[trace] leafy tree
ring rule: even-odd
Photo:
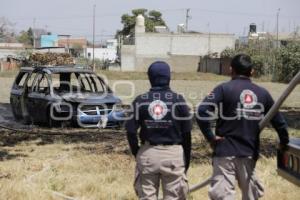
[[[139,14],[143,14],[141,15],[146,16],[147,10],[148,9],[141,8],[140,9],[136,9],[132,10],[132,13],[135,17],[139,15]]]
[[[128,35],[133,36],[134,34],[134,29],[136,21],[136,17],[140,14],[142,14],[145,18],[146,33],[147,32],[154,32],[154,27],[157,26],[165,26],[166,24],[162,17],[162,13],[161,13],[158,11],[152,10],[148,12],[148,10],[146,9],[140,8],[142,9],[136,9],[132,10],[132,14],[126,14],[122,15],[121,20],[122,25],[123,23],[123,29],[117,33],[127,37]]]
[[[33,45],[33,32],[31,28],[30,28],[26,31],[21,31],[18,37],[17,38],[18,42],[28,45],[34,46]]]
[[[28,38],[29,36],[30,43],[33,47],[34,40],[34,36],[32,28],[30,27],[27,32]]]
[[[231,58],[237,54],[242,53],[244,53],[250,55],[254,64],[254,76],[259,77],[265,75],[269,75],[273,73],[276,60],[276,49],[274,48],[274,44],[272,38],[269,38],[265,40],[250,40],[247,45],[240,45],[238,46],[234,49],[226,49],[221,53],[221,57],[227,57]]]
[[[19,36],[17,38],[18,42],[25,44],[28,44],[29,42],[29,37],[26,31],[21,31]]]
[[[245,53],[251,56],[252,60],[254,64],[255,76],[258,77],[265,75],[269,75],[273,81],[286,82],[290,81],[300,70],[300,42],[294,41],[288,41],[286,46],[281,46],[279,50],[275,48],[274,43],[272,39],[266,39],[268,40],[249,41],[248,45],[238,47],[235,49],[226,49],[221,53],[221,57],[227,57],[231,58],[235,55],[239,53]]]
[[[300,71],[300,42],[290,42],[290,43],[280,49],[277,55],[276,69],[275,78],[276,81],[288,82],[289,81]]]
[[[124,14],[122,17],[121,23],[123,24],[123,29],[119,32],[120,34],[125,36],[130,35],[134,35],[135,20],[136,20],[134,16],[131,16],[127,14]]]
[[[161,19],[162,15],[159,11],[157,11],[153,10],[149,12],[149,19],[151,19],[155,21],[160,21],[162,18]]]

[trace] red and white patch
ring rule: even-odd
[[[256,104],[257,106],[257,97],[255,93],[253,91],[249,90],[243,90],[240,96],[240,100],[244,108],[249,108],[247,109],[253,108]]]
[[[251,95],[247,94],[246,94],[244,98],[244,102],[248,104],[251,104],[253,101],[253,97]]]
[[[167,106],[163,101],[159,100],[154,100],[156,101],[151,102],[148,108],[149,115],[155,120],[160,120],[164,117],[166,116],[168,110]]]

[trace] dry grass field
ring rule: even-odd
[[[81,135],[75,136],[54,136],[11,132],[0,129],[0,199],[22,200],[65,200],[69,199],[88,200],[125,200],[136,199],[132,185],[135,162],[129,151],[124,130],[97,130],[65,129],[64,133],[75,133]],[[265,187],[265,195],[263,199],[298,200],[300,195],[299,188],[278,176],[276,170],[275,150],[276,144],[276,133],[271,129],[266,129],[262,134],[262,152],[267,158],[258,160],[257,173]],[[227,77],[217,76],[209,74],[198,74],[175,74],[172,83],[172,88],[180,93],[184,93],[189,102],[195,105],[217,84],[228,79]],[[193,145],[191,169],[188,174],[190,185],[197,183],[210,176],[211,172],[210,159],[210,151],[198,128],[194,126],[193,133]],[[144,73],[138,74],[106,72],[109,80],[109,84],[113,87],[118,80],[131,80],[135,89],[133,95],[130,95],[131,91],[128,82],[121,83],[116,85],[116,94],[130,97],[122,99],[126,103],[130,103],[135,95],[144,92],[149,88],[149,84]],[[11,74],[6,77],[0,76],[0,103],[9,103],[9,92],[13,79]],[[287,85],[267,82],[259,82],[259,84],[267,88],[276,99]],[[300,86],[285,102],[285,106],[300,107]],[[192,194],[189,199],[197,200],[208,199],[206,187]],[[291,135],[300,137],[300,130],[290,129]],[[51,129],[52,132],[57,132],[62,130]],[[236,198],[240,199],[239,191]],[[41,129],[34,128],[37,132]],[[47,130],[43,127],[42,131]]]
[[[0,137],[3,144],[0,151],[1,160],[0,171],[0,193],[1,199],[27,199],[32,200],[49,199],[96,199],[107,200],[136,199],[132,186],[133,180],[133,173],[135,162],[128,149],[125,135],[123,131],[107,131],[99,132],[91,131],[90,135],[75,137],[41,136],[32,136],[20,133],[10,134],[2,132]],[[300,193],[299,188],[276,175],[276,159],[272,156],[275,152],[275,141],[269,141],[263,148],[264,154],[271,157],[259,160],[257,170],[258,175],[265,186],[266,192],[264,199],[291,199],[298,200]],[[199,182],[210,176],[211,171],[208,148],[200,133],[195,129],[193,133],[193,160],[191,168],[188,175],[191,185]],[[200,200],[204,199],[208,199],[206,187],[190,196],[190,199]],[[267,130],[265,135],[274,134],[273,131]],[[294,131],[294,134],[300,136],[299,132]]]

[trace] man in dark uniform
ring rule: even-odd
[[[132,153],[136,158],[137,165],[136,170],[136,174],[134,187],[139,199],[148,200],[156,200],[158,196],[160,180],[162,182],[163,194],[164,200],[182,200],[186,199],[188,188],[186,174],[189,167],[191,147],[191,115],[183,97],[173,92],[169,87],[170,79],[170,68],[167,63],[159,61],[151,64],[148,70],[148,74],[151,85],[150,91],[137,97],[133,102],[133,113],[130,120],[126,123],[127,136]],[[137,134],[139,127],[140,146]]]
[[[249,56],[244,54],[239,54],[234,57],[231,63],[232,71],[232,80],[228,82],[221,84],[214,89],[211,94],[206,97],[198,109],[197,122],[202,132],[211,145],[214,151],[213,156],[213,176],[209,192],[210,198],[214,200],[218,199],[234,199],[235,189],[234,190],[236,178],[242,193],[242,200],[257,199],[263,196],[264,191],[262,186],[255,176],[255,165],[259,155],[259,137],[260,131],[259,126],[259,122],[272,106],[274,102],[268,91],[261,87],[251,82],[250,78],[253,65]],[[285,146],[289,141],[287,129],[287,125],[281,114],[277,113],[271,121],[272,125],[278,133],[281,145]],[[218,109],[215,134],[213,133],[210,122],[213,117],[212,114]]]

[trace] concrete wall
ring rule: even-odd
[[[24,44],[22,43],[0,43],[0,48],[9,49],[10,48],[14,49],[15,48],[23,49],[24,48]]]
[[[135,45],[123,45],[121,49],[121,64],[122,62],[121,70],[124,71],[134,71],[136,70],[135,68],[136,58],[135,51],[136,53]]]
[[[152,58],[148,57],[148,58],[143,57],[139,57],[135,58],[136,68],[135,66],[135,71],[147,71],[147,70],[150,65],[151,64],[156,61],[164,61],[168,63],[170,65],[172,73],[173,72],[196,72],[198,67],[199,59],[200,59],[199,56],[170,56],[166,57],[162,57]]]
[[[195,55],[199,56],[202,55],[207,54],[208,50],[208,44],[207,46],[208,40],[209,39],[205,36],[207,35],[200,35],[196,34],[198,35],[175,35],[173,38],[171,48],[172,46],[171,52],[172,54],[177,55]]]
[[[11,55],[12,56],[17,56],[18,52],[22,51],[21,50],[7,49],[0,49],[0,59],[7,58],[7,56]]]
[[[233,34],[178,34],[165,33],[167,34],[149,33],[145,33],[143,34],[137,34],[135,40],[136,50],[136,54],[148,57],[175,55],[203,56],[209,52],[207,51],[221,53],[224,49],[229,48],[234,48],[235,39]]]
[[[136,51],[136,55],[138,56],[149,57],[167,57],[170,52],[171,37],[169,37],[169,34],[137,34],[135,38]]]
[[[205,55],[209,52],[213,53],[216,52],[220,54],[225,48],[234,48],[235,42],[234,34],[217,34],[193,33],[189,34],[185,33],[184,34],[164,33],[136,33],[135,38],[135,44],[130,48],[126,45],[122,47],[121,54],[122,57],[121,62],[121,67],[123,71],[133,70],[140,71],[146,71],[149,65],[154,61],[161,60],[168,62],[172,66],[172,71],[179,72],[193,72],[197,71],[200,57]]]
[[[222,35],[214,34],[209,38],[211,38],[210,41],[211,53],[218,52],[219,54],[224,50],[227,48],[235,48],[235,39],[234,35]]]
[[[6,71],[15,70],[19,68],[20,64],[15,61],[8,62],[0,60],[0,72]]]

